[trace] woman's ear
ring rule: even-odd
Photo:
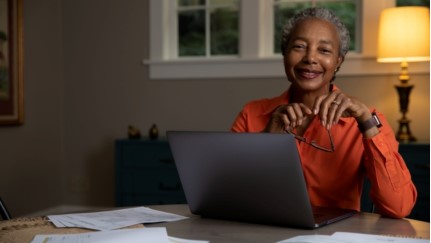
[[[339,56],[337,60],[337,66],[336,64],[337,68],[336,66],[335,72],[338,72],[341,66],[344,61],[344,56]]]

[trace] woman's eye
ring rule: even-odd
[[[321,48],[320,51],[321,53],[328,54],[332,52],[331,49],[325,48]]]
[[[297,44],[292,46],[294,50],[295,49],[301,49],[305,48],[305,46],[301,44]]]

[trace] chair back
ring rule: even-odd
[[[6,207],[5,204],[1,198],[0,196],[0,213],[1,219],[6,220],[12,219],[11,218],[11,216]]]

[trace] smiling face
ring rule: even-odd
[[[291,82],[296,92],[315,93],[315,95],[326,94],[329,90],[329,86],[337,68],[340,66],[343,60],[339,52],[340,46],[340,40],[336,29],[334,25],[327,21],[315,18],[308,18],[299,22],[292,31],[292,33],[284,53],[284,60],[285,72],[289,81]]]

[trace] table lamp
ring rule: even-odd
[[[395,86],[398,93],[400,109],[402,116],[399,120],[399,128],[396,135],[397,140],[403,142],[416,141],[416,139],[411,133],[409,126],[410,121],[406,115],[408,108],[409,98],[413,85],[409,84],[408,62],[430,61],[430,51],[429,47],[430,41],[430,31],[429,8],[425,7],[407,6],[409,7],[396,7],[383,10],[380,16],[380,20],[378,36],[377,55],[377,62],[401,63],[401,73],[399,77],[400,84]]]

